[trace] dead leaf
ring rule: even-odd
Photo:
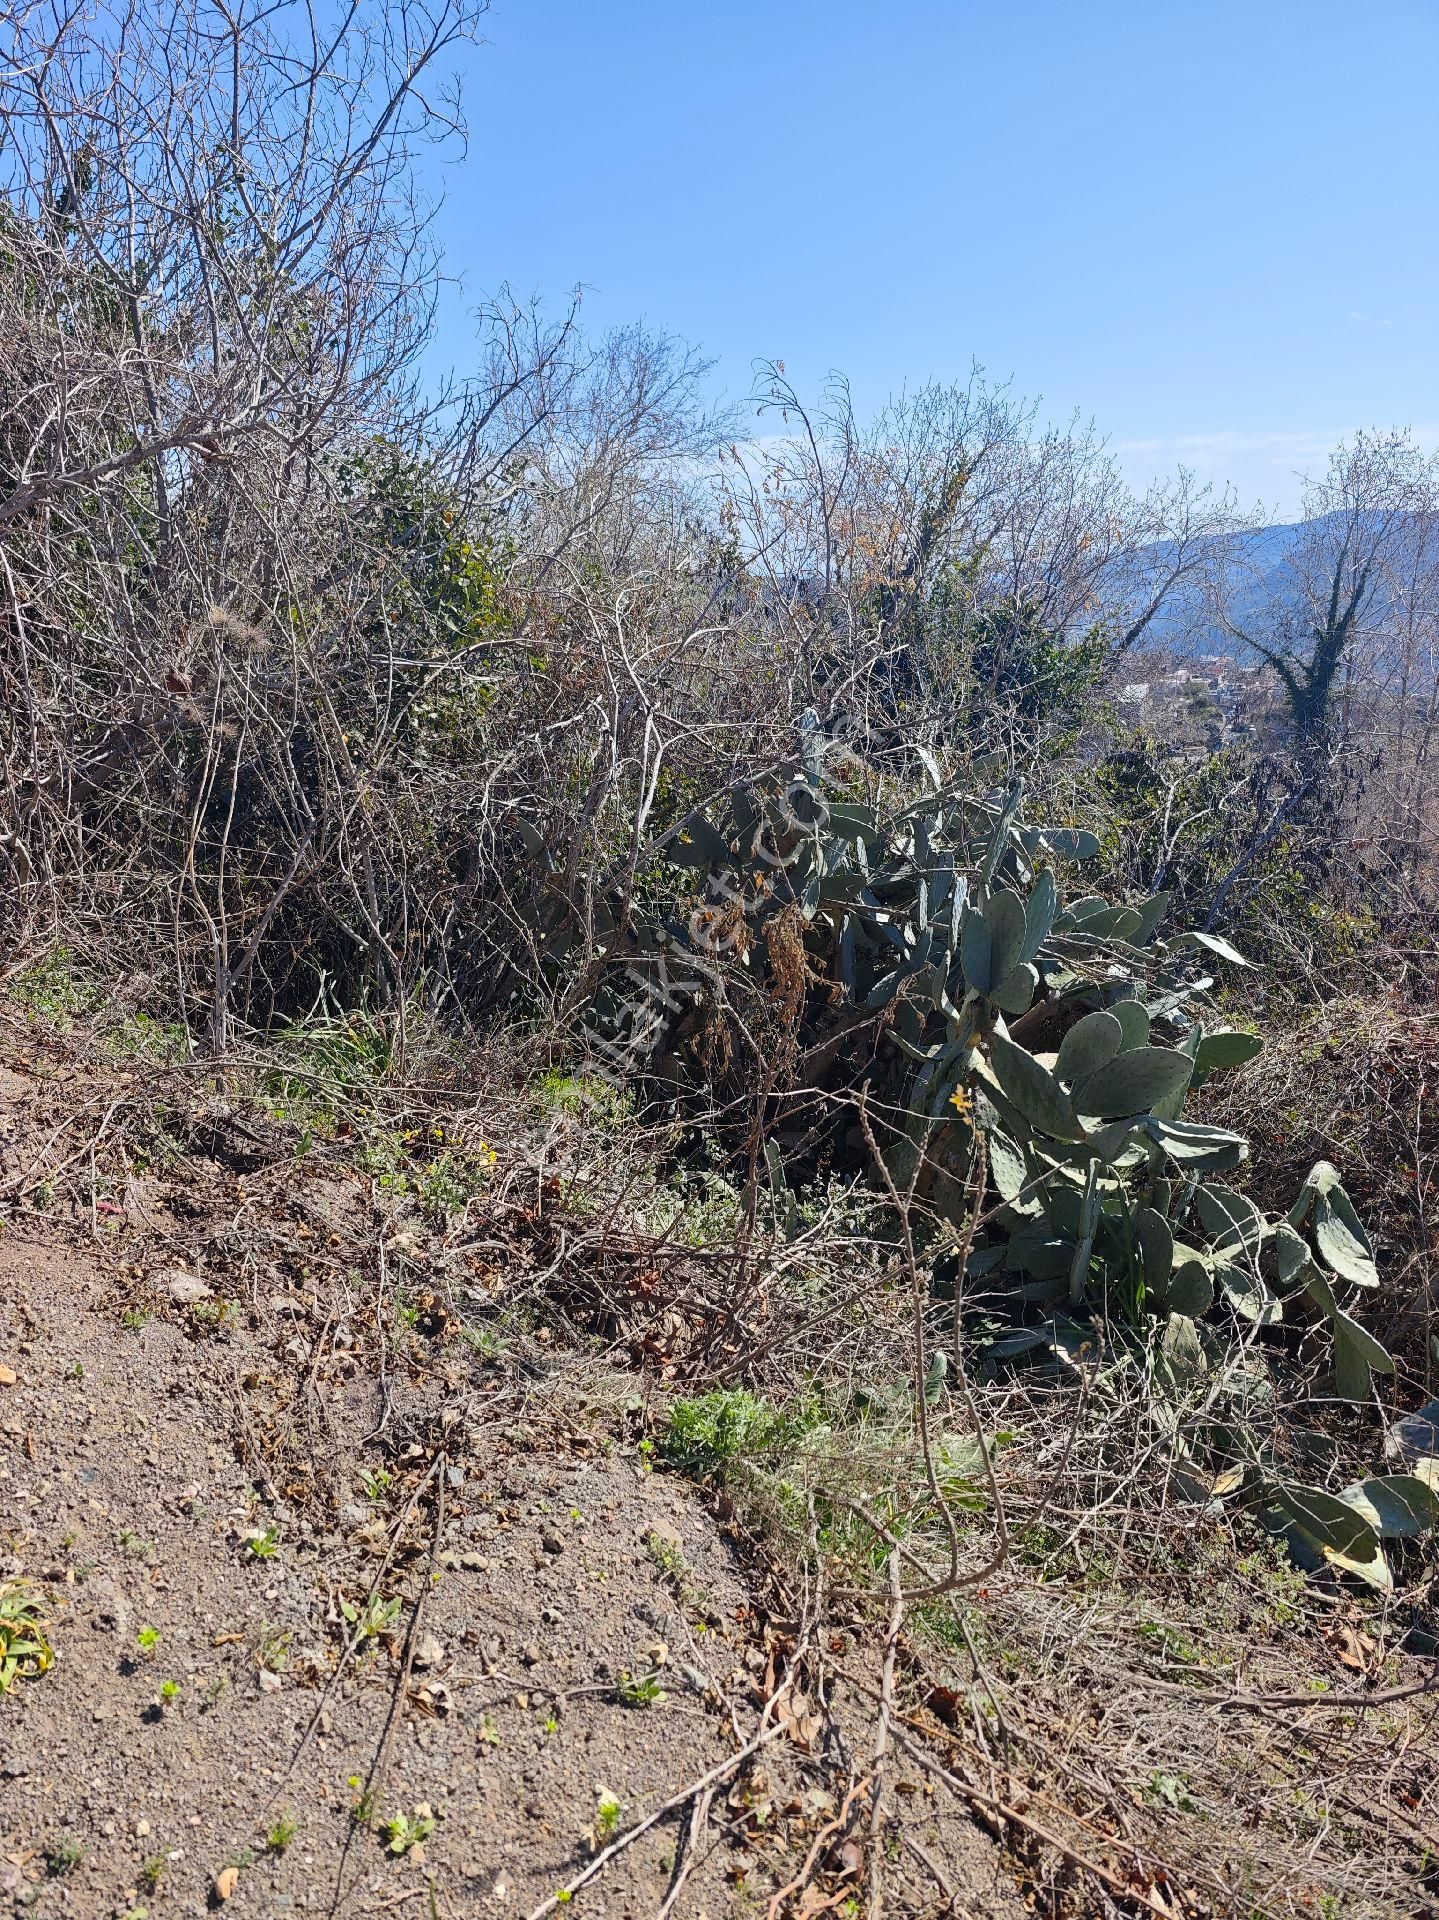
[[[1377,1645],[1374,1640],[1348,1623],[1339,1623],[1324,1636],[1343,1666],[1366,1676],[1377,1670],[1379,1662]]]
[[[950,1727],[960,1725],[965,1698],[959,1691],[937,1682],[930,1690],[926,1703],[937,1718]]]
[[[823,1723],[821,1716],[816,1712],[805,1694],[787,1686],[775,1701],[776,1717],[791,1742],[804,1752],[813,1752],[822,1735]]]

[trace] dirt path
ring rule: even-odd
[[[5,1578],[22,1577],[50,1597],[55,1667],[0,1699],[0,1888],[19,1912],[92,1916],[198,1912],[222,1899],[237,1913],[528,1913],[582,1871],[596,1847],[695,1781],[717,1774],[673,1910],[680,1917],[752,1912],[794,1875],[843,1792],[845,1755],[824,1752],[802,1696],[780,1694],[781,1734],[743,1768],[733,1765],[781,1683],[788,1643],[773,1631],[736,1546],[694,1490],[538,1385],[520,1406],[479,1367],[450,1394],[341,1366],[327,1410],[334,1452],[314,1474],[277,1487],[256,1459],[261,1425],[298,1417],[279,1360],[313,1377],[318,1301],[242,1316],[221,1340],[200,1309],[166,1299],[168,1267],[140,1276],[63,1245],[63,1239],[0,1238],[0,1356],[17,1378],[0,1389]],[[687,1803],[625,1852],[562,1909],[596,1915],[662,1912],[693,1807]],[[953,1815],[927,1824],[959,1911],[982,1916],[1023,1911],[991,1841]],[[934,1880],[908,1852],[891,1867],[891,1911],[945,1911]]]

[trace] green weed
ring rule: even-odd
[[[300,1830],[299,1822],[289,1811],[280,1813],[267,1834],[266,1844],[269,1851],[277,1855],[282,1855],[296,1839]]]
[[[634,1676],[623,1669],[615,1688],[615,1697],[618,1703],[631,1708],[646,1709],[665,1701],[667,1695],[661,1684],[658,1672],[653,1670],[641,1676]]]

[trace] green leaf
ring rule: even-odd
[[[1090,860],[1098,855],[1100,848],[1100,843],[1096,834],[1084,829],[1043,829],[1041,836],[1042,841],[1057,857],[1077,861]]]
[[[990,996],[996,1006],[1007,1014],[1016,1016],[1028,1010],[1038,986],[1038,974],[1036,968],[1028,962],[1021,962],[994,988]]]
[[[1205,1074],[1218,1070],[1234,1068],[1255,1057],[1262,1051],[1263,1042],[1258,1036],[1231,1029],[1220,1029],[1203,1035],[1196,1053],[1196,1068]]]
[[[1058,1139],[1073,1140],[1079,1135],[1070,1101],[1057,1081],[1034,1057],[1003,1034],[996,1032],[991,1038],[990,1056],[995,1075],[1001,1090],[1027,1120]]]
[[[1134,937],[1134,944],[1145,947],[1150,942],[1172,899],[1172,894],[1167,891],[1161,891],[1152,895],[1139,907],[1140,925]]]
[[[1144,1113],[1159,1101],[1187,1085],[1194,1065],[1190,1057],[1169,1049],[1142,1047],[1123,1052],[1083,1082],[1073,1093],[1075,1111],[1104,1118],[1113,1118]]]
[[[1145,1130],[1174,1162],[1180,1165],[1206,1171],[1218,1171],[1238,1164],[1249,1155],[1247,1143],[1242,1136],[1227,1130],[1198,1123],[1150,1119],[1145,1124]]]
[[[1302,1184],[1294,1205],[1287,1216],[1290,1225],[1297,1229],[1306,1223],[1320,1194],[1328,1192],[1331,1187],[1339,1182],[1337,1171],[1329,1162],[1321,1160],[1315,1163]]]
[[[1028,1172],[1022,1152],[1008,1136],[993,1128],[988,1135],[990,1170],[996,1189],[1004,1200],[1013,1202],[1018,1199],[1028,1180]]]
[[[1057,886],[1052,870],[1046,868],[1039,872],[1030,893],[1025,910],[1025,927],[1020,959],[1025,962],[1033,961],[1051,931],[1058,904]]]
[[[972,907],[966,909],[962,920],[960,950],[963,973],[968,986],[980,994],[988,994],[996,983],[992,961],[992,938],[989,927],[983,915]]]
[[[991,950],[989,963],[991,983],[996,985],[1006,980],[1021,959],[1024,942],[1026,917],[1025,904],[1018,894],[1009,889],[1000,889],[991,895],[984,908],[984,920],[990,934]]]
[[[1368,1401],[1371,1389],[1372,1372],[1390,1373],[1394,1372],[1394,1362],[1382,1345],[1350,1316],[1336,1308],[1330,1316],[1334,1344],[1336,1393],[1339,1398],[1359,1402]]]
[[[1157,1297],[1165,1297],[1174,1263],[1174,1241],[1168,1222],[1156,1209],[1142,1205],[1135,1214],[1135,1231],[1140,1250],[1146,1288]],[[1191,1311],[1186,1306],[1181,1311]]]
[[[871,845],[882,838],[874,810],[862,805],[840,803],[829,805],[828,825],[842,837],[852,840],[862,840]]]
[[[1351,1504],[1321,1489],[1279,1485],[1275,1490],[1276,1503],[1314,1539],[1333,1553],[1344,1555],[1361,1563],[1372,1561],[1380,1553],[1378,1534]]]
[[[1203,1379],[1208,1374],[1209,1364],[1195,1319],[1180,1311],[1169,1311],[1159,1347],[1179,1382],[1187,1385]]]
[[[673,864],[690,867],[732,864],[733,856],[727,843],[717,829],[701,815],[694,814],[685,821],[676,840],[670,843],[665,855]]]
[[[1243,1251],[1252,1255],[1257,1252],[1266,1236],[1267,1224],[1261,1210],[1246,1196],[1224,1186],[1205,1184],[1197,1189],[1195,1200],[1200,1219],[1221,1253]]]
[[[1048,1220],[1041,1218],[1023,1222],[1010,1237],[1005,1258],[1005,1267],[1011,1271],[1025,1271],[1037,1279],[1055,1279],[1070,1272],[1076,1249],[1073,1241],[1058,1234]]]
[[[1202,1262],[1196,1258],[1190,1258],[1175,1267],[1163,1292],[1163,1298],[1170,1311],[1197,1320],[1213,1306],[1214,1288],[1210,1274]]]
[[[1221,937],[1200,931],[1192,930],[1178,936],[1174,941],[1174,945],[1198,945],[1233,964],[1251,969],[1253,965],[1227,941]]]
[[[1087,1079],[1121,1052],[1123,1030],[1118,1020],[1108,1011],[1095,1011],[1084,1016],[1065,1034],[1060,1046],[1054,1070],[1056,1078],[1069,1085]]]
[[[1076,934],[1084,937],[1132,942],[1142,927],[1142,917],[1136,910],[1120,906],[1106,904],[1086,914],[1082,920],[1078,920],[1072,930]]]
[[[927,1369],[924,1384],[924,1398],[927,1405],[937,1404],[944,1387],[948,1369],[948,1357],[942,1348],[934,1352]]]
[[[1100,1199],[1098,1189],[1098,1164],[1092,1161],[1087,1171],[1086,1184],[1080,1210],[1080,1238],[1071,1263],[1069,1279],[1069,1296],[1072,1304],[1078,1304],[1083,1298],[1090,1267],[1096,1231],[1100,1215]]]
[[[1416,1475],[1386,1475],[1369,1478],[1346,1489],[1338,1496],[1357,1510],[1381,1539],[1422,1537],[1439,1524],[1439,1494]]]
[[[1326,1193],[1320,1193],[1315,1197],[1313,1219],[1315,1239],[1321,1258],[1332,1271],[1360,1286],[1376,1287],[1379,1279],[1368,1238],[1342,1188],[1336,1184]]]
[[[1282,1304],[1270,1291],[1259,1276],[1247,1268],[1224,1262],[1215,1264],[1214,1276],[1229,1303],[1241,1317],[1259,1326],[1267,1326],[1281,1321],[1283,1317]]]
[[[1308,1245],[1298,1233],[1286,1223],[1282,1223],[1274,1229],[1273,1240],[1276,1252],[1280,1284],[1287,1287],[1298,1284],[1304,1277],[1312,1262],[1312,1256]]]
[[[1124,999],[1113,1002],[1106,1011],[1119,1022],[1121,1029],[1121,1050],[1130,1050],[1148,1045],[1150,1036],[1151,1024],[1149,1015],[1141,1002],[1135,999]]]

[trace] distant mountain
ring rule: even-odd
[[[1272,525],[1257,529],[1233,543],[1234,555],[1225,568],[1226,597],[1235,625],[1267,627],[1277,607],[1299,606],[1301,597],[1292,562],[1302,540],[1325,523],[1321,521]],[[1141,644],[1160,646],[1189,657],[1213,655],[1254,658],[1252,654],[1224,628],[1213,621],[1197,595],[1180,593],[1152,620]],[[1435,563],[1439,566],[1439,541],[1428,515],[1407,515],[1414,551],[1405,556],[1406,539],[1402,534],[1396,546],[1399,557],[1416,557],[1420,539],[1432,546]],[[1388,596],[1383,579],[1378,584],[1367,622],[1371,627],[1383,624]],[[1140,555],[1141,566],[1148,561],[1159,572],[1172,550],[1169,543],[1160,543]]]

